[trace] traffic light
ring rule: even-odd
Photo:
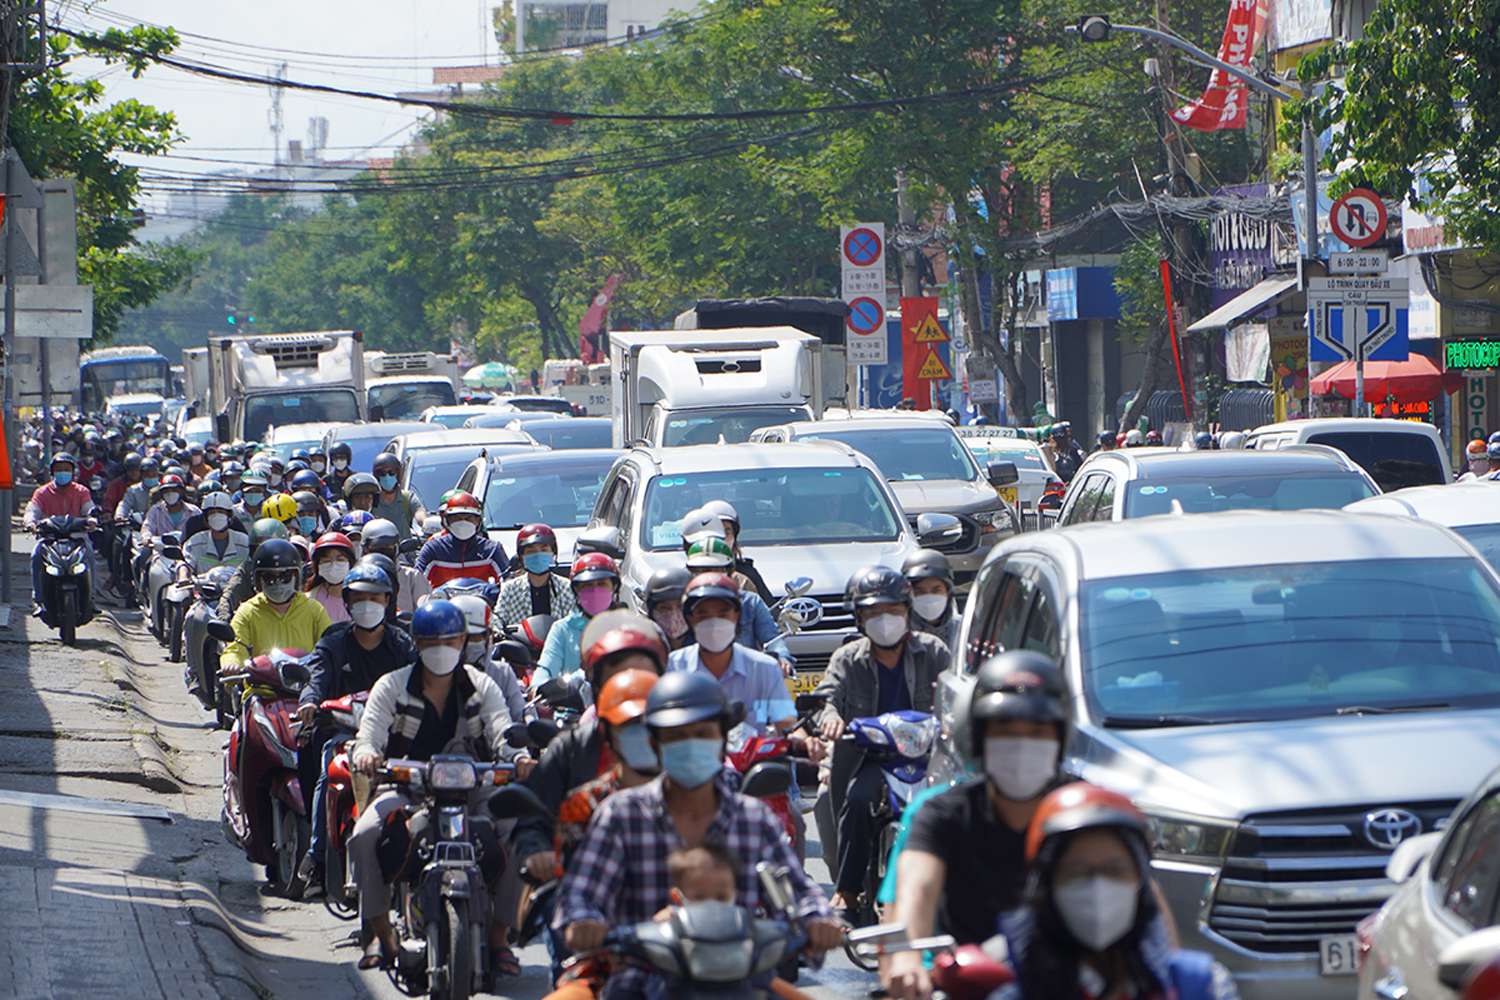
[[[256,323],[256,316],[252,313],[242,312],[231,306],[226,306],[226,324],[232,327]]]

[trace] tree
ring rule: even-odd
[[[1387,197],[1410,196],[1417,208],[1442,217],[1449,235],[1492,252],[1500,251],[1500,156],[1500,47],[1495,26],[1500,23],[1500,0],[1455,0],[1443,4],[1422,0],[1381,0],[1364,26],[1362,39],[1330,46],[1302,62],[1298,73],[1305,79],[1322,79],[1335,64],[1345,66],[1344,87],[1328,86],[1319,107],[1320,127],[1336,125],[1327,160],[1339,164],[1352,160],[1342,179],[1367,185]],[[1419,171],[1425,183],[1416,184]]]

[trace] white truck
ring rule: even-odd
[[[182,352],[184,375],[184,397],[188,407],[193,408],[196,415],[206,414],[210,393],[208,347],[184,348]]]
[[[821,417],[824,409],[823,345],[819,338],[786,325],[732,329],[649,331],[612,331],[609,336],[610,367],[613,376],[612,413],[615,448],[639,441],[658,446],[745,442],[760,427]]]
[[[416,420],[428,407],[456,405],[461,376],[459,360],[455,354],[444,355],[433,352],[396,352],[370,351],[365,354],[365,370],[367,378],[367,408],[370,420]]]
[[[209,383],[208,415],[213,416],[219,441],[261,441],[270,427],[291,423],[354,423],[366,419],[365,367],[361,330],[340,330],[213,337],[208,341]]]
[[[611,413],[612,393],[610,364],[606,363],[586,365],[579,359],[551,359],[544,362],[542,372],[542,384],[538,390],[545,394],[560,396],[589,416],[607,416]]]

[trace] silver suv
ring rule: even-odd
[[[1402,840],[1433,830],[1500,759],[1500,577],[1463,541],[1443,528],[1412,519],[1328,511],[1246,512],[1146,518],[1127,525],[1096,524],[1021,535],[997,547],[981,571],[965,611],[957,663],[940,681],[937,702],[944,733],[952,732],[954,704],[985,657],[1006,648],[1035,648],[1059,659],[1069,684],[1077,732],[1065,765],[1072,774],[1130,795],[1153,820],[1155,874],[1171,906],[1185,946],[1207,950],[1231,969],[1246,1000],[1345,997],[1354,990],[1356,924],[1394,891],[1384,867]],[[933,771],[952,773],[953,747],[944,742]]]

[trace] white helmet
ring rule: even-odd
[[[726,534],[722,517],[704,508],[700,508],[689,512],[682,521],[681,532],[684,546],[703,536],[708,535],[724,538]]]
[[[227,512],[232,512],[233,504],[231,497],[227,492],[217,491],[208,494],[201,499],[200,509],[206,514],[212,510],[221,510]]]
[[[1244,448],[1247,435],[1240,431],[1226,431],[1221,435],[1220,442],[1220,450],[1236,450]]]
[[[740,518],[735,508],[725,500],[711,500],[701,508],[703,512],[717,516],[723,521],[734,526],[738,530],[740,526]]]
[[[463,613],[466,624],[466,631],[469,636],[487,635],[489,631],[491,608],[479,594],[467,593],[459,593],[447,599]]]
[[[1134,428],[1126,432],[1125,441],[1125,446],[1138,446],[1143,445],[1144,439],[1140,430]]]

